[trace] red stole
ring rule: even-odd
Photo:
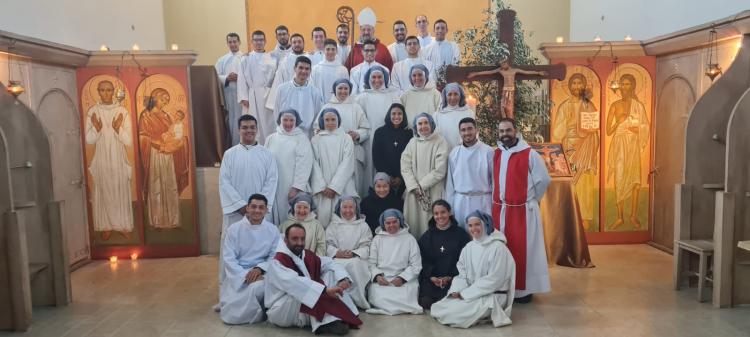
[[[508,161],[505,179],[505,200],[500,199],[500,175],[502,150],[495,149],[494,160],[494,170],[493,207],[492,213],[496,230],[500,229],[502,207],[505,207],[505,229],[504,233],[507,238],[507,245],[516,263],[516,289],[526,290],[527,231],[526,210],[529,168],[529,159],[531,147],[519,152],[512,153]]]
[[[336,317],[351,325],[359,326],[364,323],[337,297],[333,297],[323,292],[314,307],[310,308],[303,304],[300,306],[300,312],[312,316],[321,321],[326,313]],[[305,250],[304,263],[312,280],[321,284],[325,285],[321,278],[321,260],[315,253],[309,250]],[[285,267],[293,270],[297,272],[299,276],[304,276],[291,257],[283,253],[277,252],[274,258],[278,261]]]

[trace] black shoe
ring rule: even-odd
[[[345,335],[349,332],[349,326],[345,323],[339,320],[323,325],[322,325],[313,332],[317,335],[322,334]]]
[[[533,294],[530,294],[525,296],[517,298],[514,299],[514,303],[525,304],[531,303]]]

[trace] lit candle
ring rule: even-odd
[[[100,46],[100,51],[108,51],[111,49],[106,45],[104,44]]]
[[[564,38],[561,36],[557,36],[556,39],[556,43],[562,43],[564,42]]]
[[[171,44],[171,50],[175,51],[179,49],[178,44]]]
[[[135,42],[132,46],[132,50],[137,51],[141,50],[140,49],[139,45],[136,43]]]
[[[602,39],[598,34],[594,39],[595,42],[599,42],[603,40]]]
[[[138,260],[139,256],[138,253],[132,253],[130,256],[131,260],[136,261],[134,260]]]
[[[117,263],[118,259],[118,257],[116,256],[111,256],[109,259],[110,262],[113,263]]]
[[[631,41],[632,39],[632,38],[629,34],[623,39],[626,41]]]
[[[470,107],[475,108],[477,104],[477,100],[473,95],[469,95],[466,99],[466,102]]]

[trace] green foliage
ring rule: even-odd
[[[500,60],[508,57],[509,53],[506,45],[501,45],[498,41],[496,12],[503,9],[511,9],[500,0],[493,0],[493,10],[483,10],[485,17],[481,24],[468,29],[455,31],[453,35],[454,40],[462,47],[462,66],[499,66]],[[541,81],[525,81],[516,83],[515,103],[514,108],[516,120],[525,139],[532,141],[541,141],[549,121],[549,101],[546,96],[541,97],[537,94],[541,86]],[[480,137],[492,146],[497,134],[497,123],[492,110],[499,109],[500,101],[500,92],[496,81],[489,82],[464,82],[464,88],[478,100],[476,110],[480,132]],[[515,58],[514,63],[518,65],[539,65],[539,60],[532,55],[532,50],[526,43],[524,39],[524,33],[521,22],[516,19],[514,28]],[[445,70],[441,69],[438,73],[438,83],[445,83]]]

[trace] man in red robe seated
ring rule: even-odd
[[[364,41],[371,40],[375,42],[376,48],[376,52],[375,61],[384,66],[390,71],[393,65],[393,60],[390,55],[388,48],[375,37],[375,30],[376,18],[375,14],[371,8],[367,7],[360,12],[358,18],[358,22],[360,26],[360,34],[359,39],[352,48],[344,64],[348,70],[350,70],[357,65],[364,61],[364,56],[362,52]]]
[[[327,257],[319,257],[312,251],[305,249],[305,228],[299,224],[294,224],[286,229],[284,243],[278,246],[275,258],[269,265],[265,294],[268,320],[272,324],[283,327],[296,326],[300,327],[311,326],[315,334],[329,334],[344,335],[352,328],[358,328],[361,324],[356,307],[348,293],[354,287],[345,269]]]

